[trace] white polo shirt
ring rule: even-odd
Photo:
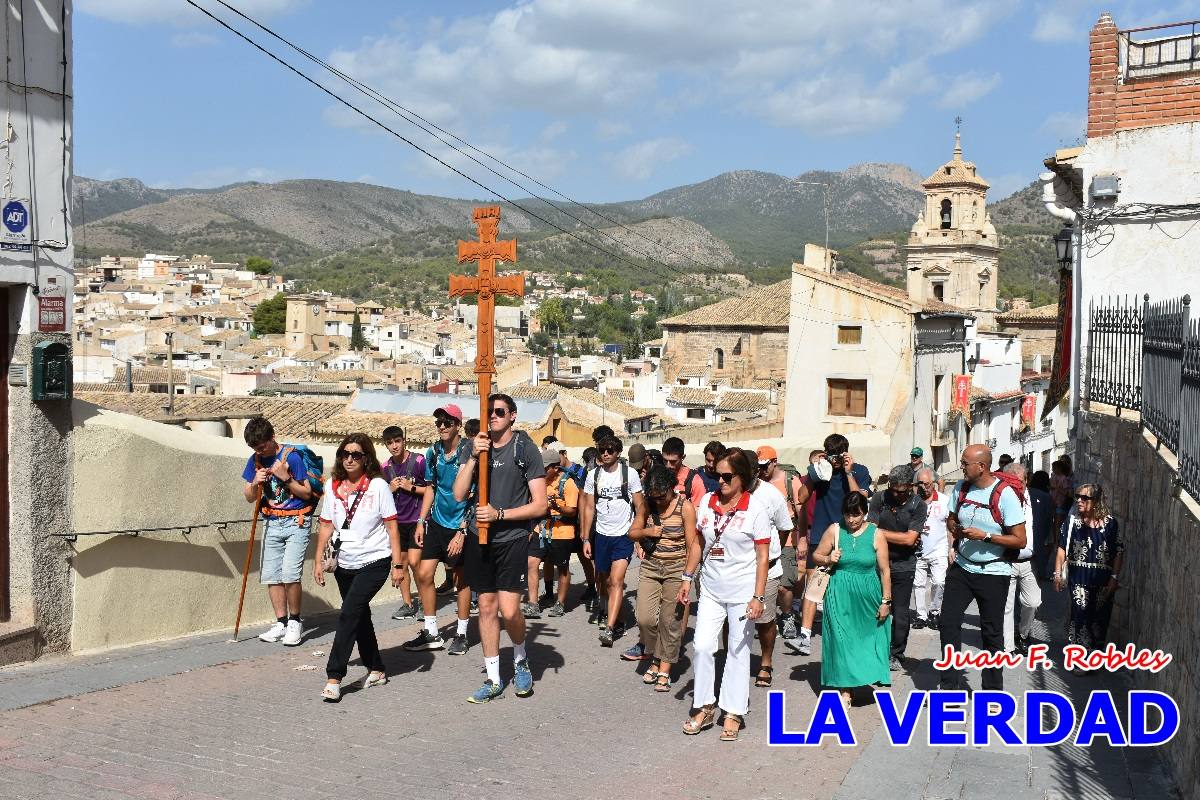
[[[778,538],[767,508],[763,502],[749,493],[744,493],[739,504],[729,516],[713,509],[715,493],[705,494],[697,513],[697,530],[703,540],[704,561],[701,570],[700,588],[701,594],[722,603],[749,602],[754,594],[757,567],[755,546]],[[722,531],[718,540],[718,531]]]
[[[333,524],[333,537],[341,540],[337,564],[344,569],[356,569],[381,559],[391,557],[390,541],[384,522],[397,519],[393,496],[387,483],[380,476],[369,480],[356,507],[357,492],[353,491],[344,500],[336,495],[335,481],[331,479],[326,483],[320,519]],[[342,528],[351,507],[355,508],[353,517],[348,528]]]

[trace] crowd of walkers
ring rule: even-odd
[[[1070,593],[1067,642],[1103,647],[1123,561],[1122,537],[1098,484],[1075,486],[1069,458],[1055,462],[1051,477],[975,443],[960,455],[961,479],[948,487],[918,447],[876,484],[843,435],[831,434],[801,468],[783,462],[769,444],[752,451],[711,441],[703,449],[704,465],[688,466],[684,441],[672,436],[657,451],[636,443],[627,450],[612,428],[599,426],[578,464],[552,436],[537,444],[517,427],[517,403],[506,394],[491,395],[484,429],[450,402],[433,412],[439,439],[422,454],[408,449],[404,430],[388,426],[381,435],[389,456],[381,465],[370,435],[354,432],[340,443],[327,477],[309,448],[278,443],[268,419],[249,421],[245,495],[264,518],[261,574],[278,621],[259,638],[292,646],[301,643],[301,575],[315,518],[318,523],[313,578],[321,586],[332,573],[342,601],[321,695],[338,702],[354,646],[367,670],[363,688],[387,684],[369,603],[388,581],[402,592],[403,603],[392,618],[421,620],[421,629],[403,648],[463,655],[470,651],[469,621],[474,611],[486,678],[467,700],[485,704],[511,686],[519,697],[534,692],[525,639],[528,618],[562,618],[577,607],[596,628],[599,647],[612,648],[627,635],[626,593],[630,564],[639,560],[633,618],[637,637],[619,652],[622,660],[648,663],[641,680],[658,693],[671,690],[691,615],[694,708],[682,731],[694,735],[721,721],[721,739],[737,740],[753,687],[772,687],[776,641],[796,655],[810,655],[820,612],[821,682],[850,702],[855,688],[890,685],[893,672],[904,669],[910,629],[936,629],[942,645],[961,649],[964,614],[973,601],[978,607],[983,650],[1025,653],[1044,584]],[[436,616],[438,563],[456,597],[454,633],[444,637]],[[570,604],[572,558],[580,563],[586,585],[577,605]],[[942,688],[967,688],[962,673],[946,668],[939,676]],[[512,643],[511,672],[500,665],[501,628]],[[983,689],[1003,688],[1002,670],[984,669]],[[486,503],[477,496],[480,461],[490,468]],[[726,657],[717,695],[716,656],[723,645]],[[759,667],[751,674],[751,648],[759,640]]]

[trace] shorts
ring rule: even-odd
[[[458,534],[459,530],[447,528],[429,519],[426,524],[421,556],[422,560],[436,560],[444,563],[451,568],[455,568],[461,565],[463,561],[463,551],[466,547],[466,543],[456,556],[452,557],[448,554],[448,548],[454,536]],[[468,541],[476,537],[466,535],[465,539]]]
[[[755,622],[756,625],[760,625],[773,623],[777,615],[778,593],[780,585],[780,578],[769,578],[766,584],[764,610],[762,614]]]
[[[780,581],[783,586],[792,587],[799,579],[796,547],[786,546],[781,548],[780,562],[782,566],[783,573]]]
[[[564,569],[568,569],[571,555],[575,552],[578,539],[558,539],[549,541],[549,546],[546,550],[545,560],[556,568]]]
[[[272,517],[265,515],[260,566],[260,582],[266,585],[300,583],[312,528],[313,514],[305,517],[306,526],[299,526],[297,516]]]
[[[471,590],[480,594],[501,591],[524,593],[527,589],[529,542],[525,536],[504,543],[491,541],[482,546],[476,536],[468,536],[464,548],[464,577]]]
[[[544,559],[546,547],[545,546],[545,541],[536,530],[529,538],[529,542],[528,557],[536,558],[540,560]]]
[[[634,550],[633,540],[626,534],[618,536],[612,536],[596,535],[593,539],[593,558],[596,570],[605,573],[611,572],[612,563],[623,560],[631,561]]]
[[[399,535],[400,541],[401,549],[405,554],[411,549],[416,549],[415,538],[416,521],[413,522],[398,522]]]

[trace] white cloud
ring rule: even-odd
[[[539,135],[539,141],[547,143],[551,142],[565,134],[569,127],[567,122],[559,120],[549,124],[543,129]]]
[[[619,172],[626,177],[635,180],[644,180],[650,177],[659,166],[687,155],[694,149],[687,141],[677,137],[664,137],[644,141],[628,147],[611,156],[611,161]]]
[[[163,23],[163,22],[190,25],[207,20],[200,12],[180,0],[76,0],[76,8],[83,13],[117,22],[140,24]],[[306,4],[309,0],[238,0],[229,4],[250,16],[260,18],[280,15]],[[217,4],[204,0],[197,0],[198,4],[226,17],[231,15]]]
[[[632,133],[632,128],[628,123],[608,120],[602,120],[597,124],[595,134],[596,138],[602,140],[610,140],[623,137]]]
[[[972,72],[968,72],[955,77],[949,87],[943,94],[937,104],[943,108],[954,109],[965,107],[987,95],[1001,83],[1001,75],[997,73],[987,76]]]
[[[1015,0],[921,0],[918,14],[909,4],[880,0],[859,0],[850,11],[844,4],[820,3],[802,13],[772,0],[747,0],[731,5],[721,0],[659,0],[652,4],[631,0],[523,0],[497,12],[446,22],[417,33],[388,31],[329,57],[338,67],[443,123],[460,128],[495,109],[530,110],[556,114],[655,113],[668,116],[700,99],[717,110],[736,110],[761,116],[776,124],[822,129],[829,123],[842,132],[895,123],[912,97],[949,81],[929,59],[971,45],[1015,7]],[[817,82],[835,92],[849,86],[851,109],[841,110],[837,98],[804,89],[814,76]],[[600,130],[598,136],[616,135],[614,129]]]
[[[1048,43],[1066,42],[1081,38],[1086,34],[1086,30],[1077,24],[1074,14],[1065,11],[1061,9],[1051,7],[1042,10],[1038,13],[1032,35],[1035,40]]]
[[[1041,132],[1051,135],[1062,141],[1074,141],[1085,135],[1087,122],[1086,113],[1068,112],[1054,112],[1045,119],[1040,127]]]

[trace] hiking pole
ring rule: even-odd
[[[237,642],[248,579],[255,539],[257,523],[259,516],[262,499],[262,490],[260,485],[257,491],[252,522],[246,556],[242,573],[241,587],[237,609],[234,632],[231,642]]]

